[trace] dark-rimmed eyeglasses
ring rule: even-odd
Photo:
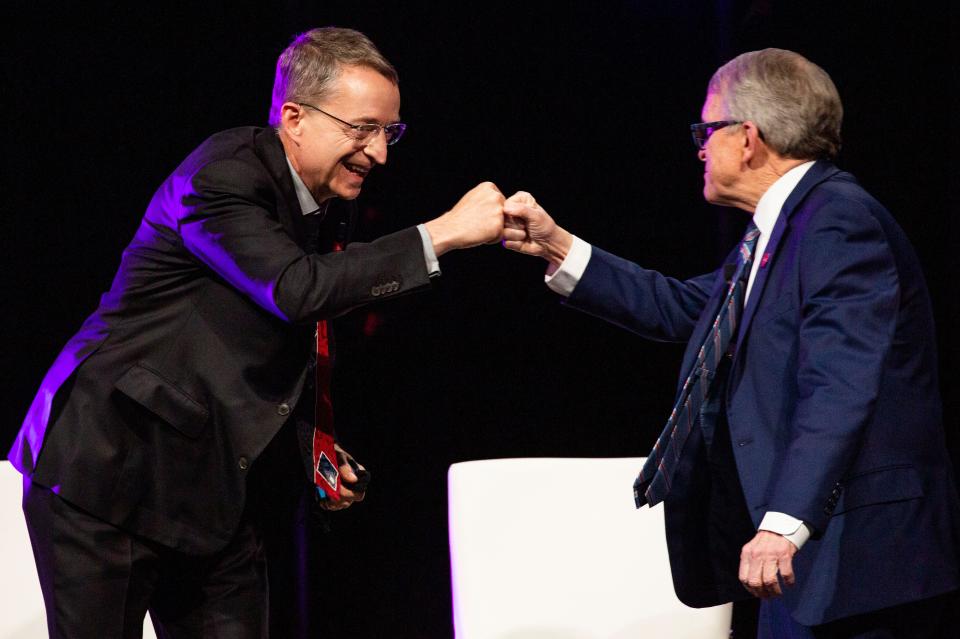
[[[374,123],[352,124],[337,117],[311,104],[300,102],[299,105],[310,108],[323,114],[350,129],[351,135],[356,141],[369,143],[383,130],[387,145],[393,145],[402,137],[407,125],[401,122],[397,122],[385,125],[382,125]]]
[[[704,149],[708,139],[712,134],[721,129],[728,126],[738,124],[742,124],[742,121],[723,120],[719,121],[705,122],[691,124],[690,129],[694,144],[700,149]]]

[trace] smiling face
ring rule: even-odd
[[[374,165],[385,164],[387,157],[386,137],[382,131],[368,140],[358,141],[350,128],[325,114],[293,102],[287,102],[282,107],[280,130],[285,150],[293,166],[318,202],[337,197],[348,200],[356,198],[360,193],[364,179]],[[399,121],[400,97],[398,86],[370,67],[346,65],[342,67],[330,93],[322,99],[312,104],[333,116],[351,124],[373,123],[384,125]]]

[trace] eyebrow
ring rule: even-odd
[[[374,124],[385,126],[396,123],[402,122],[402,118],[390,121],[382,125],[378,119],[371,117],[359,117],[352,120],[351,119],[351,123]]]

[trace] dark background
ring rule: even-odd
[[[249,5],[213,0],[201,3],[55,2],[4,2],[2,177],[4,289],[1,448],[6,449],[47,366],[107,287],[153,190],[189,151],[215,130],[266,122],[275,59],[295,33],[320,25],[350,26],[366,32],[399,70],[407,135],[369,180],[360,199],[363,237],[372,237],[436,217],[479,181],[492,180],[506,193],[527,189],[570,231],[604,248],[678,277],[711,271],[742,232],[747,216],[703,203],[701,169],[687,127],[698,120],[707,80],[718,65],[742,51],[771,46],[798,50],[831,73],[845,104],[844,148],[839,162],[891,209],[918,249],[929,283],[938,320],[947,438],[956,459],[960,444],[957,268],[960,239],[953,194],[958,182],[956,11],[945,3],[641,0],[533,3],[395,3],[283,1]],[[338,426],[349,449],[374,472],[368,501],[337,516],[329,543],[335,550],[331,568],[345,582],[341,603],[325,626],[333,637],[437,637],[452,635],[446,519],[446,468],[459,460],[514,456],[641,456],[647,453],[670,408],[682,346],[647,342],[563,307],[541,281],[545,263],[491,246],[444,256],[442,281],[435,291],[356,312],[339,321]]]

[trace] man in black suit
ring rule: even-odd
[[[267,592],[260,507],[285,498],[277,492],[291,472],[306,487],[304,425],[312,431],[315,322],[370,302],[426,288],[438,271],[437,257],[450,250],[495,241],[501,237],[503,196],[488,182],[469,191],[451,210],[428,223],[334,252],[317,253],[318,228],[332,198],[356,199],[370,169],[387,161],[387,148],[403,134],[396,72],[363,34],[341,28],[314,29],[296,38],[278,60],[269,128],[239,128],[215,134],[194,151],[157,190],[101,304],[64,348],[44,379],[8,458],[25,476],[24,508],[43,589],[51,637],[138,637],[147,609],[163,637],[264,637],[267,633]],[[341,478],[340,500],[322,502],[329,508],[342,508],[364,497],[347,454],[338,449]]]

